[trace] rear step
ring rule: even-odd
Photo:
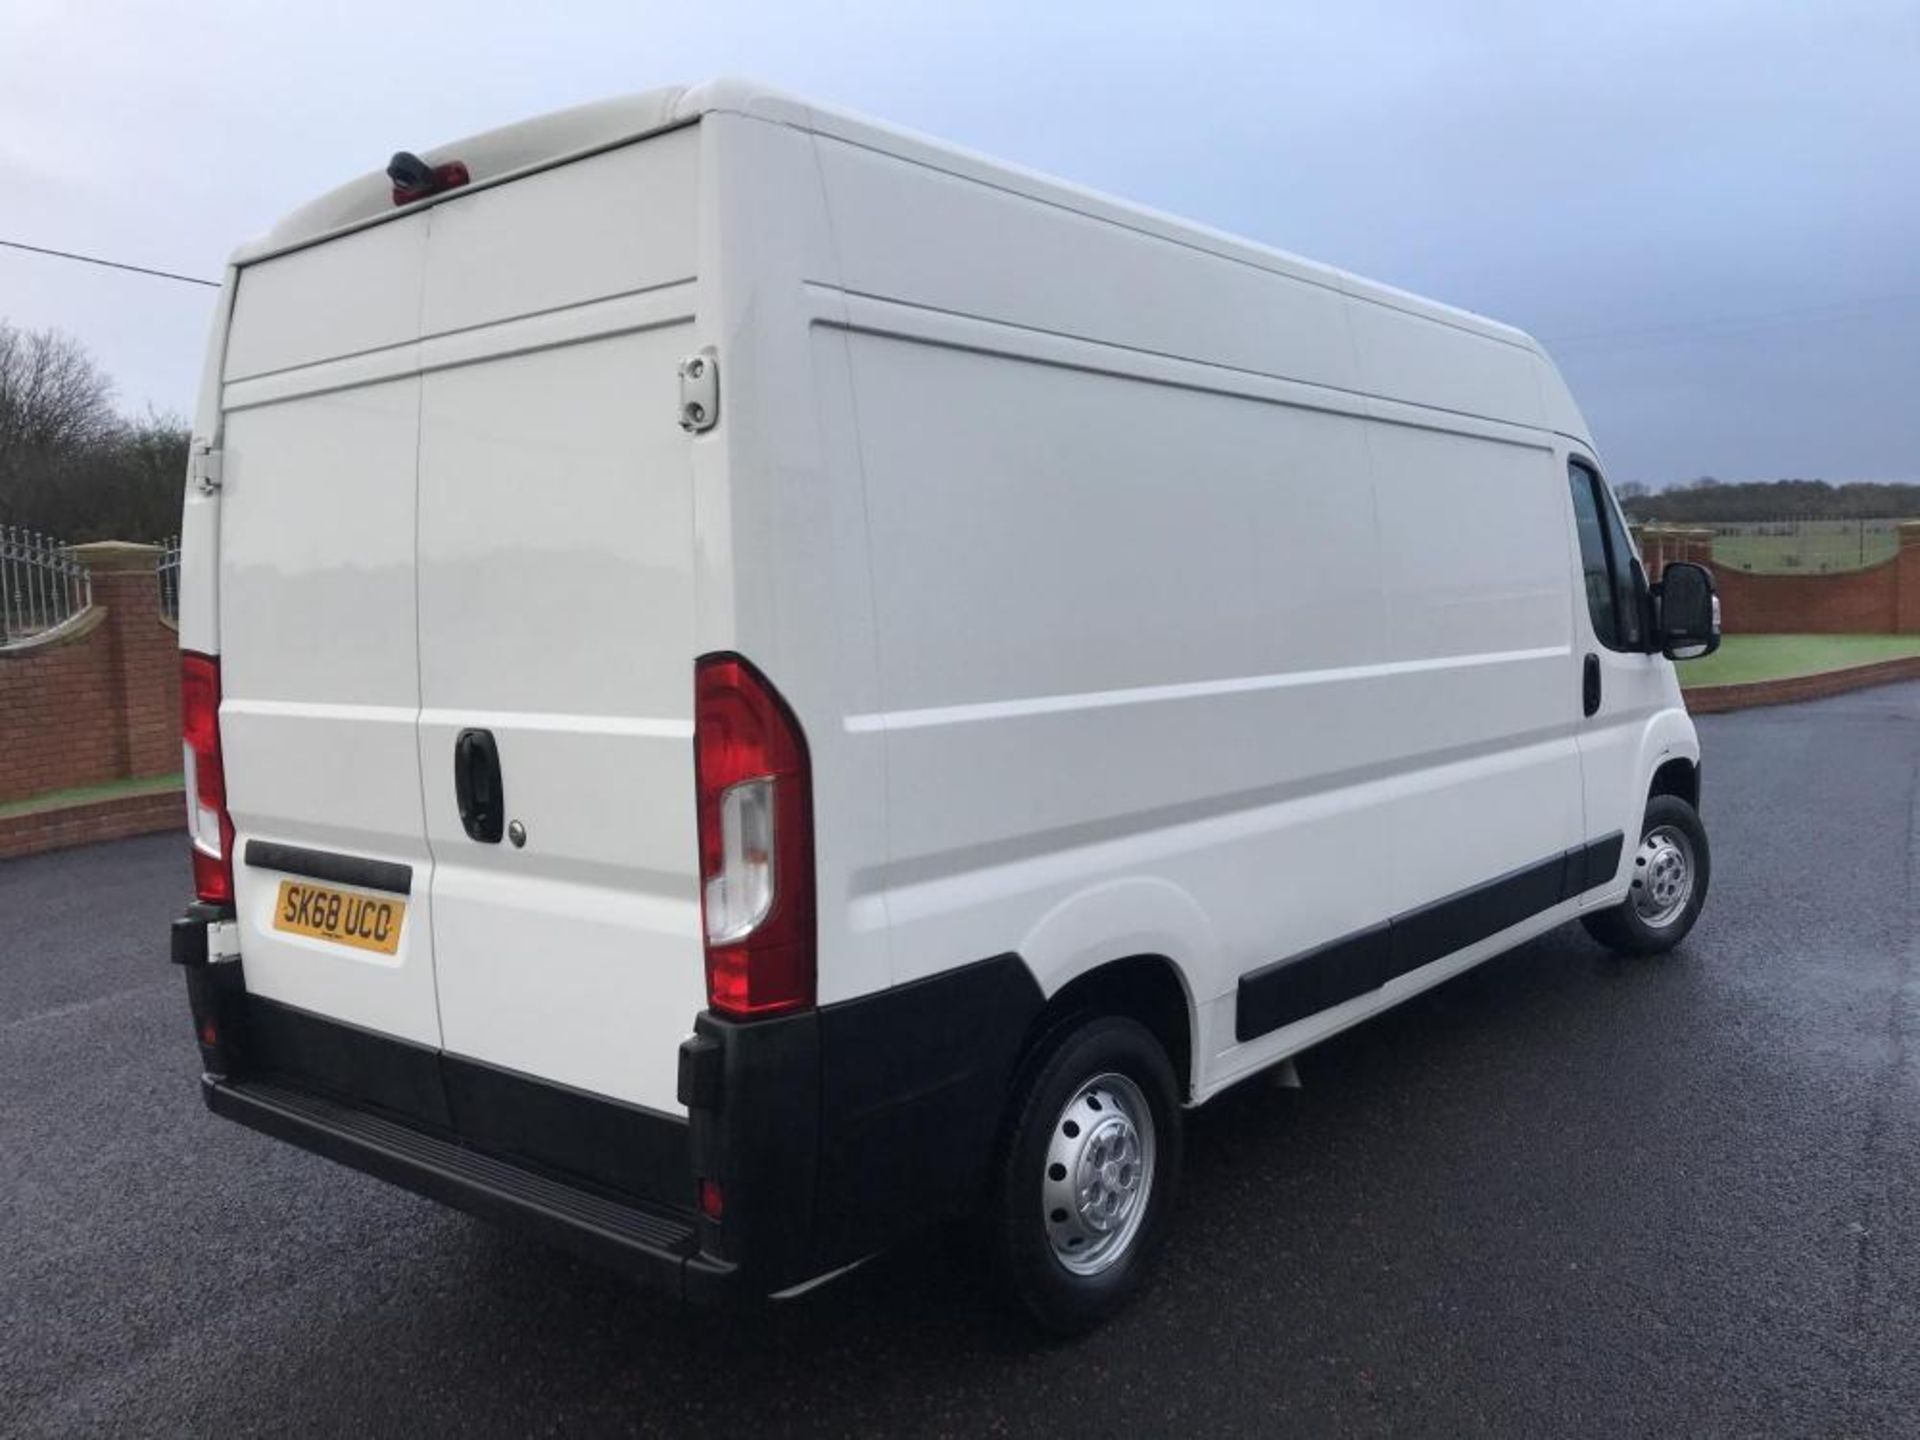
[[[228,1081],[207,1077],[203,1082],[207,1104],[215,1113],[424,1195],[629,1271],[674,1293],[706,1296],[724,1288],[733,1268],[700,1253],[691,1211],[684,1214],[616,1199],[320,1096],[262,1080]]]

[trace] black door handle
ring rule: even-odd
[[[1585,656],[1583,668],[1583,686],[1582,691],[1584,715],[1591,718],[1600,708],[1602,697],[1602,673],[1597,655],[1590,653]]]
[[[498,843],[504,830],[504,797],[496,740],[489,730],[468,729],[461,732],[456,741],[454,756],[456,798],[463,825],[470,838],[483,843]]]

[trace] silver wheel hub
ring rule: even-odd
[[[1151,1109],[1137,1085],[1125,1076],[1110,1072],[1093,1078],[1077,1090],[1053,1124],[1046,1153],[1041,1196],[1043,1223],[1056,1259],[1068,1270],[1079,1275],[1095,1275],[1119,1261],[1136,1238],[1147,1209],[1154,1176],[1155,1140]]]
[[[1656,929],[1672,924],[1686,908],[1691,898],[1694,883],[1695,867],[1691,842],[1683,832],[1671,826],[1658,826],[1644,837],[1636,854],[1630,895],[1634,910],[1644,924]]]

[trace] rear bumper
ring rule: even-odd
[[[214,1113],[479,1216],[534,1234],[694,1301],[751,1302],[859,1260],[922,1224],[966,1212],[982,1189],[1013,1068],[1043,1003],[1018,956],[1001,956],[872,996],[786,1017],[741,1023],[702,1012],[680,1054],[680,1117],[614,1101],[287,1007],[246,992],[242,960],[208,955],[208,926],[226,917],[197,906],[175,924],[172,955],[184,970],[202,1062],[204,1099]],[[722,1197],[717,1218],[694,1208],[703,1182]]]
[[[687,1299],[721,1301],[742,1298],[738,1268],[701,1253],[692,1214],[601,1193],[479,1152],[469,1147],[328,1098],[264,1080],[235,1082],[208,1076],[203,1078],[203,1098],[214,1113],[433,1199],[573,1251],[593,1261],[626,1271],[649,1285]]]

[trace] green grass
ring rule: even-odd
[[[1788,678],[1920,654],[1920,635],[1862,635],[1737,635],[1725,637],[1717,653],[1699,660],[1680,662],[1677,667],[1682,685],[1688,688]]]
[[[1898,532],[1891,525],[1863,531],[1848,522],[1806,523],[1796,533],[1724,532],[1716,535],[1711,549],[1716,564],[1762,574],[1811,574],[1843,572],[1877,564],[1893,558],[1898,546]]]
[[[47,792],[0,805],[0,818],[4,818],[62,808],[92,801],[132,797],[178,789],[183,785],[183,774],[176,774],[114,781]]]

